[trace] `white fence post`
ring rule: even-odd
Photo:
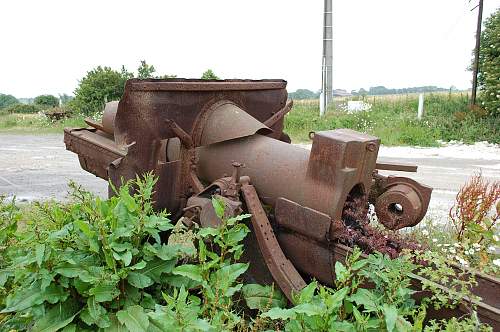
[[[417,116],[418,120],[421,120],[424,114],[424,94],[420,94],[419,97],[418,111]]]

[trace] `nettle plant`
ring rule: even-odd
[[[441,280],[443,275],[451,277],[449,269],[422,268],[414,262],[427,258],[404,254],[395,260],[376,252],[363,259],[360,249],[355,249],[344,264],[336,262],[334,287],[321,286],[314,280],[288,303],[281,292],[272,285],[243,284],[241,280],[249,265],[240,261],[244,250],[242,241],[250,231],[244,222],[250,215],[224,218],[224,203],[214,198],[211,203],[222,222],[218,228],[200,228],[196,224],[188,228],[180,221],[174,226],[165,211],[155,212],[151,200],[155,179],[150,173],[141,178],[125,183],[110,200],[102,200],[72,184],[74,202],[69,204],[53,203],[36,204],[21,212],[13,203],[0,202],[0,331],[152,331],[255,331],[274,330],[297,331],[425,331],[462,327],[489,330],[474,318],[435,322],[424,328],[426,308],[437,301],[453,304],[453,294],[438,294],[420,303],[413,300],[414,291],[410,287],[412,273],[424,273],[431,280]],[[426,289],[433,290],[430,282]]]
[[[414,330],[421,331],[425,314],[425,308],[418,306],[412,298],[414,291],[410,289],[410,273],[416,266],[405,256],[392,260],[387,256],[378,253],[370,255],[365,259],[360,259],[361,251],[356,248],[344,265],[336,261],[335,268],[336,280],[333,288],[322,286],[314,282],[310,284],[297,295],[294,302],[295,306],[288,309],[272,308],[261,316],[280,321],[284,322],[286,331],[408,331]],[[370,288],[365,287],[370,284]]]
[[[98,330],[164,331],[179,330],[231,330],[243,320],[233,310],[233,296],[242,289],[243,284],[236,282],[249,265],[235,262],[243,252],[241,241],[249,231],[240,221],[248,215],[223,220],[222,227],[187,230],[181,225],[172,225],[165,212],[154,212],[151,199],[155,178],[150,174],[124,185],[116,192],[116,196],[104,201],[76,187],[73,193],[76,203],[66,205],[46,203],[38,206],[36,220],[27,221],[26,225],[17,225],[18,217],[12,204],[1,209],[2,225],[0,232],[2,256],[0,263],[0,288],[4,296],[0,302],[0,330],[63,331]],[[213,200],[218,216],[223,216],[224,208],[219,201]],[[171,231],[171,238],[177,240],[163,243],[161,235]]]

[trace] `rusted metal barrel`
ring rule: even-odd
[[[198,162],[198,176],[209,183],[232,173],[232,162],[236,161],[245,164],[241,169],[241,175],[246,175],[250,177],[253,185],[258,189],[259,197],[268,204],[273,204],[278,197],[286,197],[297,202],[304,202],[304,189],[309,157],[309,151],[280,141],[256,134],[248,137],[235,139],[197,148]]]

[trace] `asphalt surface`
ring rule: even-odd
[[[62,135],[34,135],[0,134],[0,195],[15,196],[20,201],[28,201],[52,199],[62,200],[67,199],[68,183],[71,179],[99,196],[106,197],[107,193],[107,182],[81,169],[77,156],[65,149]],[[483,176],[492,180],[500,180],[500,158],[495,157],[497,149],[493,151],[494,158],[486,159],[479,154],[460,153],[455,156],[442,157],[438,154],[422,157],[422,149],[405,148],[402,154],[395,156],[393,148],[382,148],[379,154],[379,161],[414,164],[419,166],[417,173],[384,172],[384,174],[399,174],[413,178],[418,181],[434,188],[429,215],[439,218],[446,218],[447,212],[452,205],[455,196],[460,187],[473,173],[481,171]]]

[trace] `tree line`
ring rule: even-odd
[[[106,101],[118,100],[123,96],[125,83],[128,79],[135,78],[143,79],[152,78],[160,79],[175,78],[177,75],[167,74],[157,75],[156,68],[142,59],[136,73],[129,71],[123,65],[120,70],[115,70],[110,67],[104,66],[99,66],[91,70],[80,80],[78,85],[74,92],[74,97],[64,94],[58,97],[51,95],[40,95],[33,99],[20,99],[8,94],[0,94],[0,110],[5,110],[11,113],[32,113],[59,106],[62,106],[72,112],[89,115],[102,110]],[[209,68],[202,74],[201,79],[211,80],[212,79],[216,80],[220,78]]]

